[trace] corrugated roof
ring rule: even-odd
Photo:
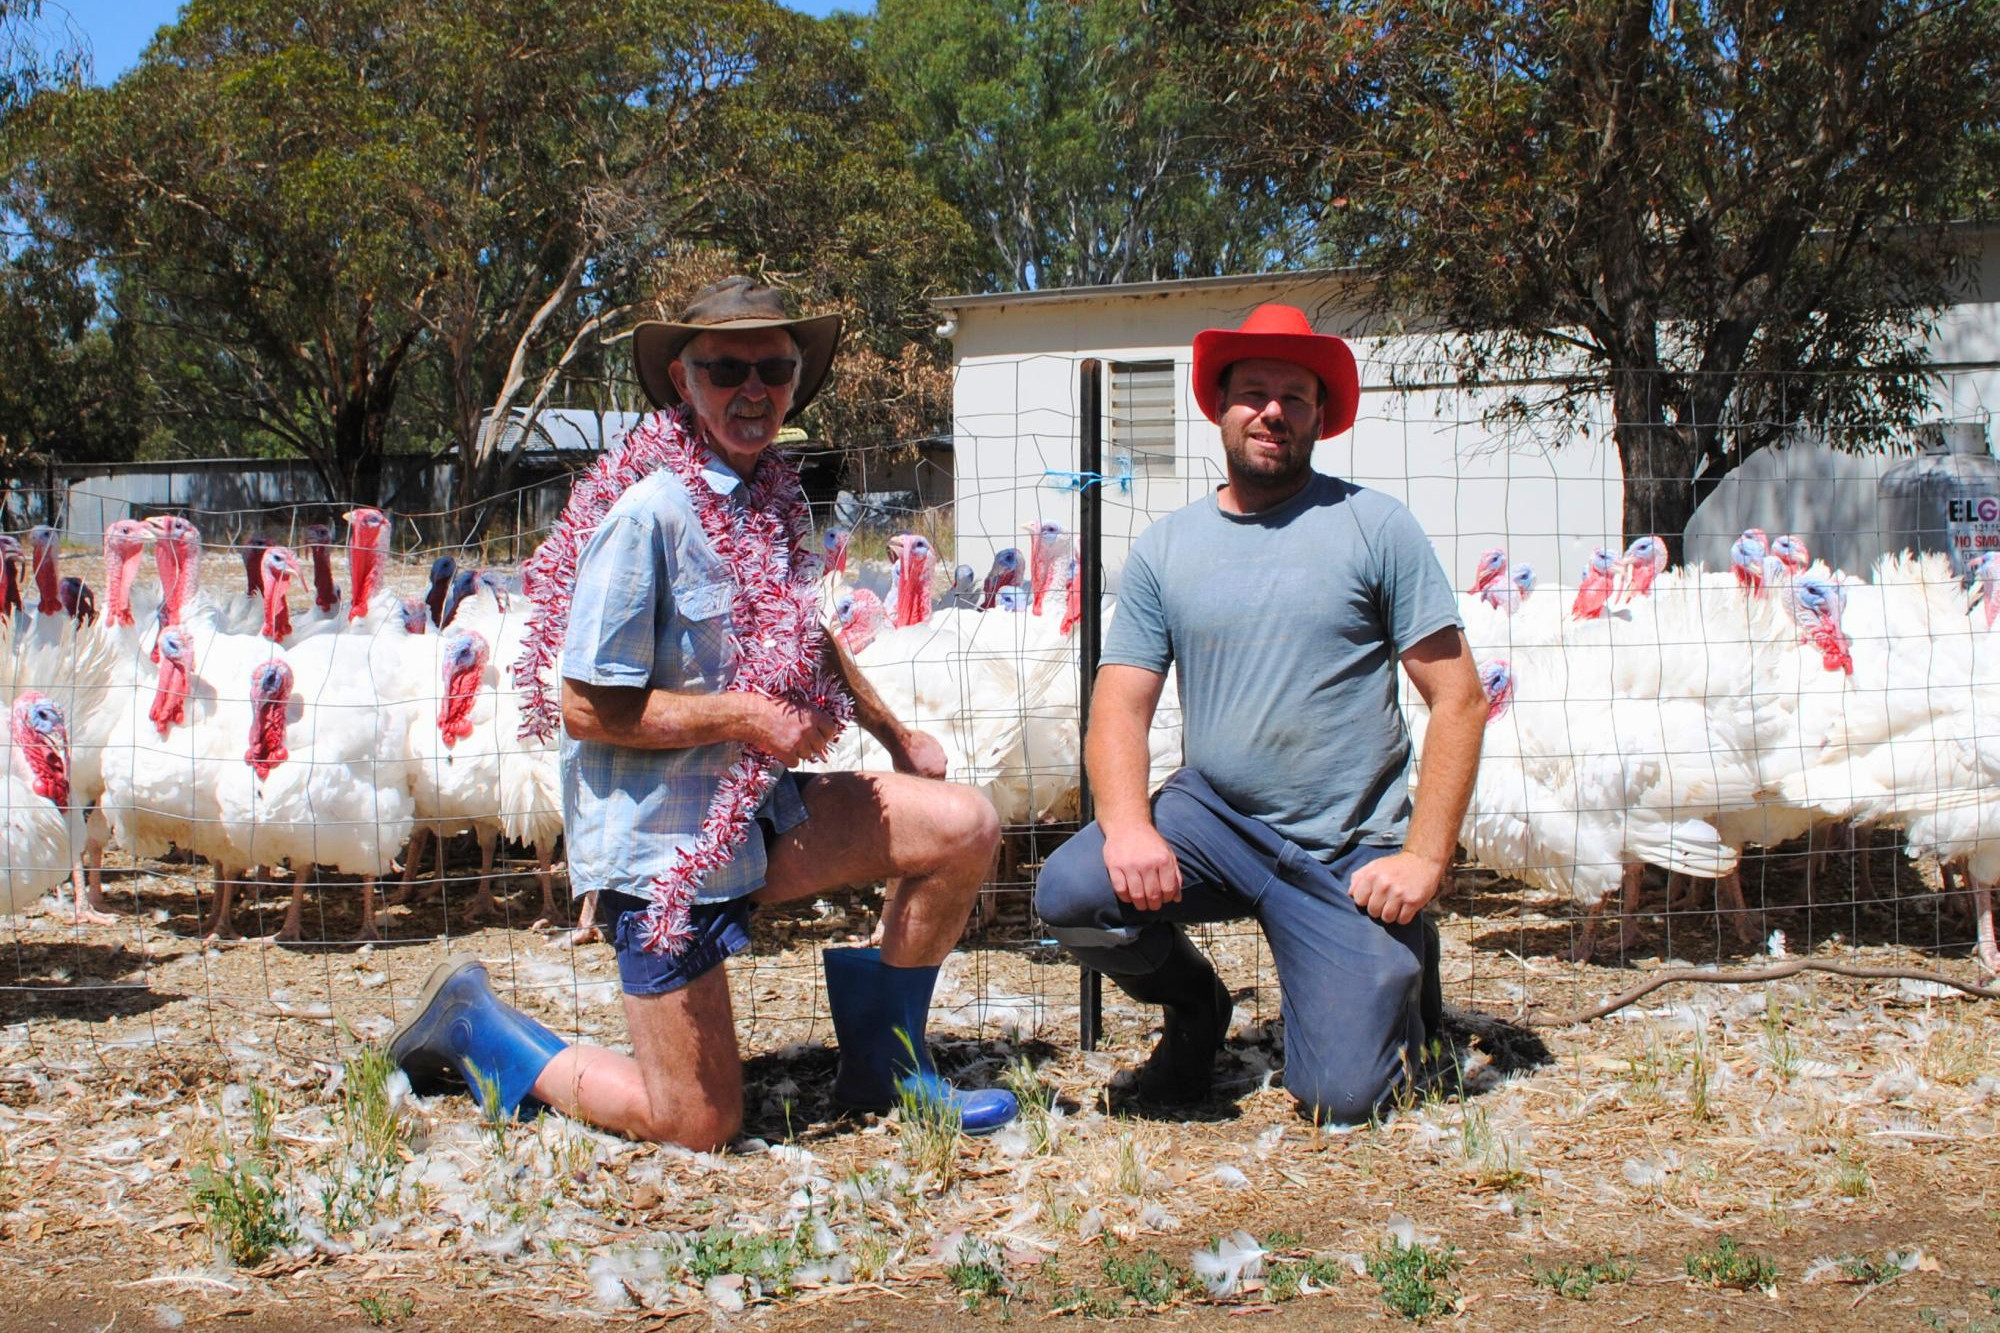
[[[1224,290],[1263,285],[1296,285],[1363,276],[1359,268],[1332,269],[1322,268],[1293,270],[1261,274],[1247,274],[996,293],[955,295],[936,298],[930,303],[938,309],[949,310],[1017,304],[1038,304],[1155,296],[1188,291]]]

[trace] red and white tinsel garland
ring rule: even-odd
[[[550,737],[560,719],[560,705],[549,691],[564,639],[578,561],[596,529],[624,489],[663,467],[671,468],[687,490],[706,539],[733,574],[732,639],[738,664],[731,689],[820,709],[845,724],[853,712],[843,681],[826,667],[825,633],[818,616],[819,560],[809,551],[810,518],[795,468],[786,457],[768,449],[758,460],[742,510],[714,492],[700,474],[708,451],[693,435],[691,417],[684,408],[651,416],[578,482],[553,534],[524,566],[524,586],[532,605],[527,643],[513,673],[523,696],[523,736]],[[707,810],[698,837],[652,885],[653,904],[642,917],[642,948],[676,954],[691,938],[688,914],[704,878],[730,860],[781,769],[773,756],[747,744],[725,772]]]

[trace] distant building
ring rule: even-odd
[[[1315,271],[942,298],[937,303],[953,346],[957,558],[980,569],[1000,546],[1024,546],[1022,525],[1051,518],[1073,529],[1076,519],[1079,368],[1084,357],[1104,362],[1104,555],[1111,588],[1130,543],[1150,522],[1223,482],[1219,433],[1198,411],[1189,384],[1191,339],[1201,328],[1237,326],[1260,303],[1279,301],[1303,307],[1320,330],[1348,337],[1359,363],[1363,394],[1354,430],[1317,448],[1316,467],[1396,496],[1414,510],[1455,582],[1485,548],[1501,545],[1551,578],[1573,582],[1595,545],[1620,546],[1624,487],[1606,402],[1585,413],[1584,428],[1559,437],[1546,425],[1502,433],[1484,421],[1498,394],[1466,392],[1448,379],[1410,384],[1417,340],[1369,331],[1354,271]],[[1883,463],[1841,456],[1822,470],[1838,487],[1804,485],[1817,453],[1791,451],[1783,485],[1726,485],[1695,515],[1696,559],[1726,562],[1729,535],[1750,524],[1800,532],[1864,525],[1855,506]],[[1986,423],[2000,396],[2000,235],[1987,237],[1962,300],[1940,319],[1931,344],[1939,375],[1932,414],[1938,423]],[[1679,534],[1667,534],[1677,562],[1685,548]],[[1765,476],[1760,463],[1743,480]]]
[[[610,447],[643,418],[644,414],[628,412],[599,412],[586,408],[545,408],[535,415],[531,428],[525,412],[516,410],[501,431],[498,447],[501,452],[521,447],[520,465],[574,467]]]

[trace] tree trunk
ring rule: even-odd
[[[1700,449],[1683,431],[1665,419],[1661,371],[1620,368],[1612,371],[1614,428],[1624,478],[1623,537],[1626,544],[1648,534],[1664,537],[1675,560],[1681,557],[1684,533],[1696,505],[1694,473]]]

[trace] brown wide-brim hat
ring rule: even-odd
[[[1356,417],[1359,397],[1358,368],[1350,347],[1341,337],[1315,333],[1304,312],[1294,307],[1275,303],[1257,307],[1238,330],[1210,329],[1197,333],[1192,344],[1192,389],[1198,406],[1209,421],[1220,424],[1222,408],[1221,379],[1230,365],[1246,359],[1268,359],[1289,362],[1308,370],[1320,379],[1326,391],[1320,437],[1323,441],[1350,429]]]
[[[705,332],[780,328],[789,332],[799,349],[802,367],[787,421],[796,417],[810,403],[826,379],[840,337],[842,321],[840,314],[792,318],[780,292],[744,276],[731,276],[705,288],[694,296],[675,321],[648,321],[636,326],[633,337],[635,368],[643,390],[657,408],[675,408],[682,402],[668,369],[692,339]]]

